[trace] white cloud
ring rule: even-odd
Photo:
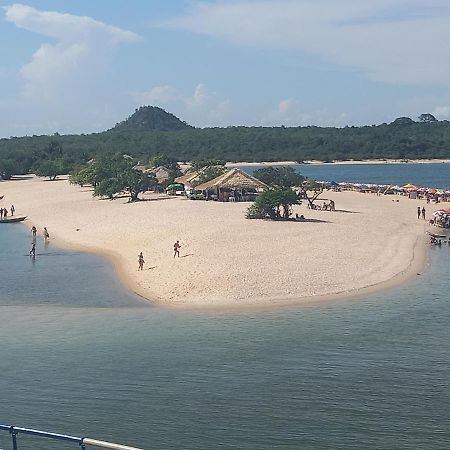
[[[231,102],[227,99],[223,98],[215,92],[207,88],[204,84],[200,83],[195,88],[193,94],[184,94],[174,87],[169,85],[157,86],[153,87],[147,91],[133,92],[131,94],[135,102],[140,105],[149,105],[162,107],[171,112],[192,125],[201,127],[229,125],[231,114]]]
[[[177,101],[181,98],[179,93],[173,86],[167,85],[161,86],[156,86],[147,91],[137,92],[131,93],[134,99],[141,104],[163,107],[172,102]]]
[[[52,38],[57,43],[43,43],[34,53],[31,61],[22,67],[21,72],[24,83],[23,94],[32,99],[41,100],[49,100],[56,95],[60,95],[62,90],[76,87],[77,83],[67,83],[80,77],[86,79],[95,74],[108,51],[118,44],[138,41],[140,36],[132,32],[99,22],[90,17],[74,15],[48,11],[40,11],[24,4],[15,4],[4,7],[6,20],[13,23],[20,28]]]
[[[442,0],[429,0],[425,2],[418,0],[280,0],[276,2],[265,0],[253,1],[242,0],[210,3],[195,2],[188,13],[167,23],[168,26],[208,35],[239,44],[262,47],[292,49],[317,55],[327,61],[361,70],[374,80],[401,84],[432,83],[449,84],[450,60],[450,2]]]
[[[446,120],[450,119],[450,106],[436,106],[432,114],[439,120]]]
[[[65,41],[72,42],[74,41],[98,39],[112,43],[129,42],[133,42],[139,39],[138,35],[132,32],[120,29],[120,28],[105,24],[90,17],[84,16],[77,16],[63,13],[48,11],[40,11],[27,5],[19,4],[15,4],[4,7],[6,15],[6,20],[11,22],[20,28]]]
[[[10,105],[21,116],[23,129],[33,133],[93,131],[110,126],[116,118],[109,106],[112,86],[107,82],[111,56],[119,44],[136,42],[141,39],[136,33],[106,24],[89,17],[50,11],[42,11],[23,4],[14,4],[3,8],[6,20],[12,23],[17,27],[43,36],[48,42],[42,42],[33,54],[31,60],[23,65],[20,70],[21,82],[18,95]],[[21,127],[10,122],[9,129],[21,131]]]
[[[284,99],[279,102],[276,109],[262,115],[260,120],[260,124],[266,126],[305,126],[309,125],[342,127],[348,124],[348,115],[345,113],[334,114],[326,109],[322,109],[311,111],[306,111],[301,102],[293,98],[287,98],[289,99]]]

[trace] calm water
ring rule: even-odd
[[[382,184],[395,184],[402,185],[408,183],[413,183],[419,186],[433,187],[438,188],[450,188],[450,164],[446,163],[420,164],[409,164],[392,164],[342,165],[311,165],[305,164],[294,166],[300,173],[308,178],[323,181],[352,182]],[[251,174],[256,169],[253,167],[245,166],[240,166]]]
[[[431,249],[429,268],[407,285],[363,299],[267,311],[250,311],[229,313],[169,311],[143,303],[140,298],[122,290],[107,262],[94,256],[62,251],[38,242],[38,255],[34,263],[27,255],[30,241],[26,226],[2,225],[0,229],[0,422],[86,435],[153,449],[336,449],[445,449],[450,447],[450,309],[448,268],[450,264],[450,247]],[[73,446],[47,445],[21,436],[19,450],[78,448]],[[0,432],[0,448],[11,449],[8,436]]]

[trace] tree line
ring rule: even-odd
[[[126,154],[138,160],[145,161],[162,153],[175,160],[182,161],[215,159],[242,162],[291,160],[300,162],[313,159],[328,162],[336,160],[450,158],[450,121],[438,121],[430,114],[422,114],[417,122],[405,117],[396,119],[393,123],[374,126],[336,128],[324,128],[312,126],[302,127],[236,127],[200,129],[171,123],[177,119],[171,114],[164,125],[164,112],[151,110],[151,121],[144,118],[146,110],[141,108],[132,117],[134,121],[120,123],[113,129],[100,133],[76,135],[31,136],[0,139],[0,176],[7,179],[12,175],[26,173],[37,169],[45,159],[48,168],[71,170],[91,159],[97,159],[110,154]],[[153,128],[149,130],[144,127],[145,123],[152,127],[164,127],[164,130]]]

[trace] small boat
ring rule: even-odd
[[[449,237],[450,236],[445,235],[430,233],[432,232],[427,231],[428,235],[429,235],[433,238],[438,239],[445,239]]]
[[[13,217],[2,219],[1,218],[0,223],[14,223],[21,222],[25,220],[27,216],[21,216],[19,217]]]

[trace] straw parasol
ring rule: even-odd
[[[197,186],[196,185],[196,190],[200,190],[204,191],[212,189],[263,189],[268,187],[267,185],[256,178],[244,172],[237,168],[234,168],[214,179]]]

